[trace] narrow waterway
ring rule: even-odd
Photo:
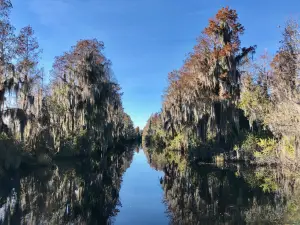
[[[143,149],[138,152],[135,152],[131,166],[128,168],[123,177],[123,181],[120,192],[120,201],[122,206],[117,208],[121,211],[116,216],[114,224],[118,225],[145,224],[168,224],[169,220],[166,211],[166,206],[163,202],[164,193],[160,183],[160,178],[164,175],[162,171],[157,171],[150,167]]]

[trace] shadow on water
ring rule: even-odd
[[[119,197],[119,192],[122,180],[122,176],[126,169],[130,166],[133,155],[133,149],[128,150],[114,154],[110,154],[101,159],[84,159],[66,163],[64,162],[59,162],[51,168],[37,169],[28,173],[18,174],[12,178],[2,177],[0,181],[0,224],[102,224],[111,224],[112,222],[110,218],[118,213],[116,207],[120,204]]]

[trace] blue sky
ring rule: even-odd
[[[161,107],[162,95],[167,85],[167,76],[170,71],[180,68],[186,56],[192,49],[196,42],[197,37],[208,23],[208,19],[214,16],[220,7],[227,6],[237,10],[241,22],[246,30],[242,40],[242,46],[258,45],[257,56],[266,49],[272,54],[277,49],[283,25],[287,19],[292,18],[299,20],[300,0],[244,0],[187,0],[183,1],[177,0],[12,0],[14,7],[11,18],[14,25],[18,29],[30,24],[34,29],[43,50],[41,65],[45,67],[46,71],[51,69],[54,57],[60,55],[66,51],[80,39],[97,38],[105,43],[105,55],[113,62],[112,69],[123,90],[123,104],[126,112],[130,115],[137,126],[143,127],[151,113],[159,111]]]

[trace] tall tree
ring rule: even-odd
[[[34,96],[34,91],[35,91],[39,94],[39,90],[34,90],[41,81],[41,71],[37,67],[41,51],[37,39],[34,35],[34,31],[33,31],[32,27],[28,26],[23,28],[22,28],[16,40],[16,53],[18,57],[16,67],[17,65],[17,70],[19,77],[22,84],[22,87],[19,94],[20,108],[29,113],[30,108],[34,105],[35,101],[35,97],[38,97],[37,101],[40,100],[37,105],[41,106],[41,96]]]
[[[4,131],[7,132],[7,125],[3,123],[3,118],[2,118],[6,108],[5,104],[6,98],[7,93],[10,93],[13,88],[16,92],[18,89],[18,81],[15,76],[15,70],[14,65],[10,62],[14,56],[14,49],[15,37],[14,32],[15,28],[11,25],[9,16],[12,8],[11,0],[1,0],[0,3],[0,132]]]
[[[254,52],[255,46],[244,48],[240,48],[240,36],[244,31],[244,27],[240,24],[236,11],[227,7],[219,10],[215,17],[209,21],[209,26],[205,28],[196,45],[193,52],[189,56],[180,70],[172,72],[169,77],[169,86],[164,97],[163,110],[162,115],[166,130],[171,131],[172,137],[184,132],[188,137],[195,134],[205,143],[207,139],[207,135],[214,138],[219,142],[226,142],[226,137],[232,132],[236,133],[240,130],[239,118],[240,114],[236,106],[240,93],[240,78],[241,74],[239,68],[243,63],[247,61],[249,54]],[[185,146],[189,145],[188,140],[191,138],[186,138]]]

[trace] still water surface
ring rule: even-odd
[[[180,225],[191,224],[299,224],[300,220],[300,181],[295,175],[287,175],[280,171],[268,168],[256,168],[233,164],[225,165],[190,165],[176,153],[171,153],[167,156],[158,152],[138,149],[111,154],[104,158],[96,160],[80,160],[69,163],[58,163],[50,169],[41,169],[23,172],[12,177],[0,177],[0,224],[115,224],[119,225],[144,224],[176,224]]]
[[[117,215],[115,223],[116,225],[131,224],[168,224],[169,219],[166,215],[166,206],[163,202],[163,190],[160,183],[160,178],[163,177],[163,172],[151,168],[143,151],[142,150],[134,155],[132,164],[124,174],[122,186],[120,192],[120,200],[123,206],[120,208],[120,213]]]

